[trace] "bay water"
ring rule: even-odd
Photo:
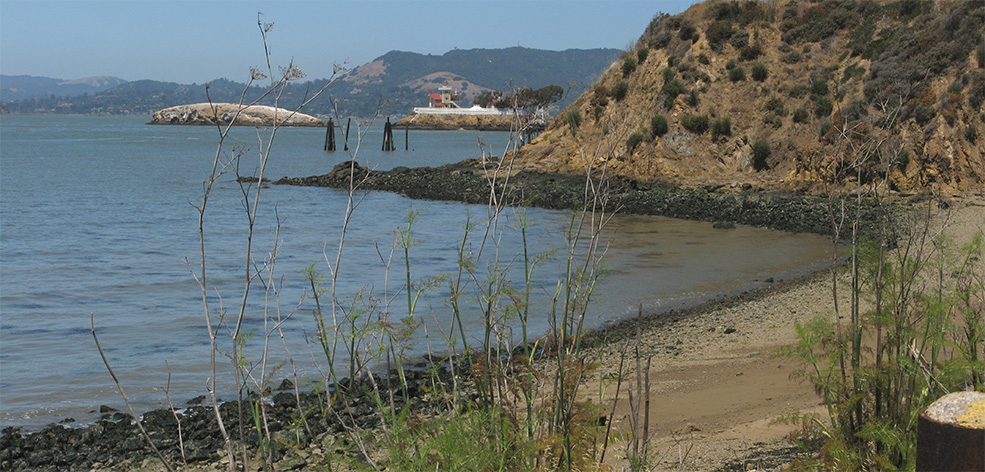
[[[82,424],[96,418],[99,405],[124,406],[89,333],[91,313],[104,351],[139,412],[166,405],[166,392],[178,404],[206,392],[209,346],[200,290],[192,274],[199,261],[197,210],[219,136],[214,127],[152,126],[145,117],[36,116],[7,115],[0,118],[0,426],[17,426],[29,431],[70,416]],[[348,227],[341,265],[333,265],[347,202],[345,191],[274,185],[263,190],[252,254],[260,260],[277,249],[274,276],[279,298],[266,298],[262,289],[253,289],[243,327],[256,334],[246,352],[254,356],[262,344],[264,312],[290,315],[283,324],[287,345],[303,376],[316,380],[325,367],[312,348],[315,306],[304,271],[310,265],[327,280],[332,269],[337,270],[339,296],[344,301],[376,300],[375,317],[387,312],[395,320],[407,315],[402,249],[390,256],[397,228],[406,228],[409,213],[420,213],[412,228],[410,263],[414,280],[455,272],[465,225],[487,218],[485,206],[413,200],[389,192],[356,192],[358,204]],[[606,275],[595,290],[587,322],[595,326],[634,315],[639,305],[652,312],[762,285],[767,278],[790,278],[826,264],[831,246],[823,237],[750,228],[717,229],[708,223],[616,214],[602,232]],[[233,311],[242,295],[247,225],[242,189],[230,173],[220,178],[207,208],[206,229],[211,308]],[[366,132],[355,158],[365,167],[384,170],[399,166],[436,166],[486,154],[501,155],[510,137],[507,132],[411,131],[408,150],[403,150],[403,131],[395,133],[399,151],[381,153],[382,127],[354,126],[351,133]],[[266,177],[322,175],[351,156],[343,151],[323,152],[324,128],[283,128],[276,133]],[[410,355],[442,350],[442,335],[451,327],[447,281],[424,296],[415,313],[428,327],[428,339],[419,328]],[[528,209],[528,247],[530,254],[545,254],[564,245],[571,212]],[[549,302],[564,266],[563,250],[539,265],[533,279],[536,295],[531,311],[531,331],[537,336],[547,331]],[[522,242],[515,210],[504,215],[499,252],[487,250],[481,268],[496,256],[514,284],[522,283]],[[240,173],[254,173],[261,145],[253,128],[234,129],[227,152],[242,152]],[[462,321],[470,338],[481,336],[481,318],[471,309]],[[287,356],[279,337],[271,349],[272,365]],[[229,384],[220,386],[220,397],[233,395]],[[291,377],[285,367],[278,378]]]

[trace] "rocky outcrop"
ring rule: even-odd
[[[285,109],[258,105],[245,106],[229,103],[200,103],[176,106],[159,110],[153,114],[151,124],[196,125],[234,124],[244,126],[273,126],[275,118],[279,126],[326,126],[323,121],[315,117]]]
[[[500,115],[432,114],[416,114],[412,113],[398,121],[394,126],[399,129],[406,127],[410,129],[431,130],[455,130],[459,129],[476,130],[495,130],[508,131],[512,128],[513,114]]]

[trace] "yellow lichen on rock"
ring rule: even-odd
[[[969,405],[964,413],[955,419],[955,424],[965,427],[979,429],[985,429],[985,400],[981,400]]]

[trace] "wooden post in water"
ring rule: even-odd
[[[405,125],[405,151],[409,150],[409,125]]]
[[[348,118],[346,130],[344,138],[345,140],[344,146],[344,150],[347,151],[349,150],[349,133],[351,125],[351,118]]]
[[[384,129],[382,151],[391,151],[395,150],[395,146],[393,140],[392,125],[388,116]]]
[[[326,151],[335,151],[336,149],[335,137],[334,128],[334,123],[332,118],[329,118],[327,125],[326,135],[326,139],[324,149]]]

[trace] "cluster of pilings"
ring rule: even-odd
[[[333,118],[328,118],[325,141],[323,149],[326,151],[336,151],[335,126]],[[382,151],[392,151],[396,150],[393,135],[393,127],[388,116],[384,129],[383,142]],[[348,118],[344,136],[344,150],[349,151],[349,132],[351,128],[351,118]],[[405,150],[409,150],[409,128],[405,127]]]

